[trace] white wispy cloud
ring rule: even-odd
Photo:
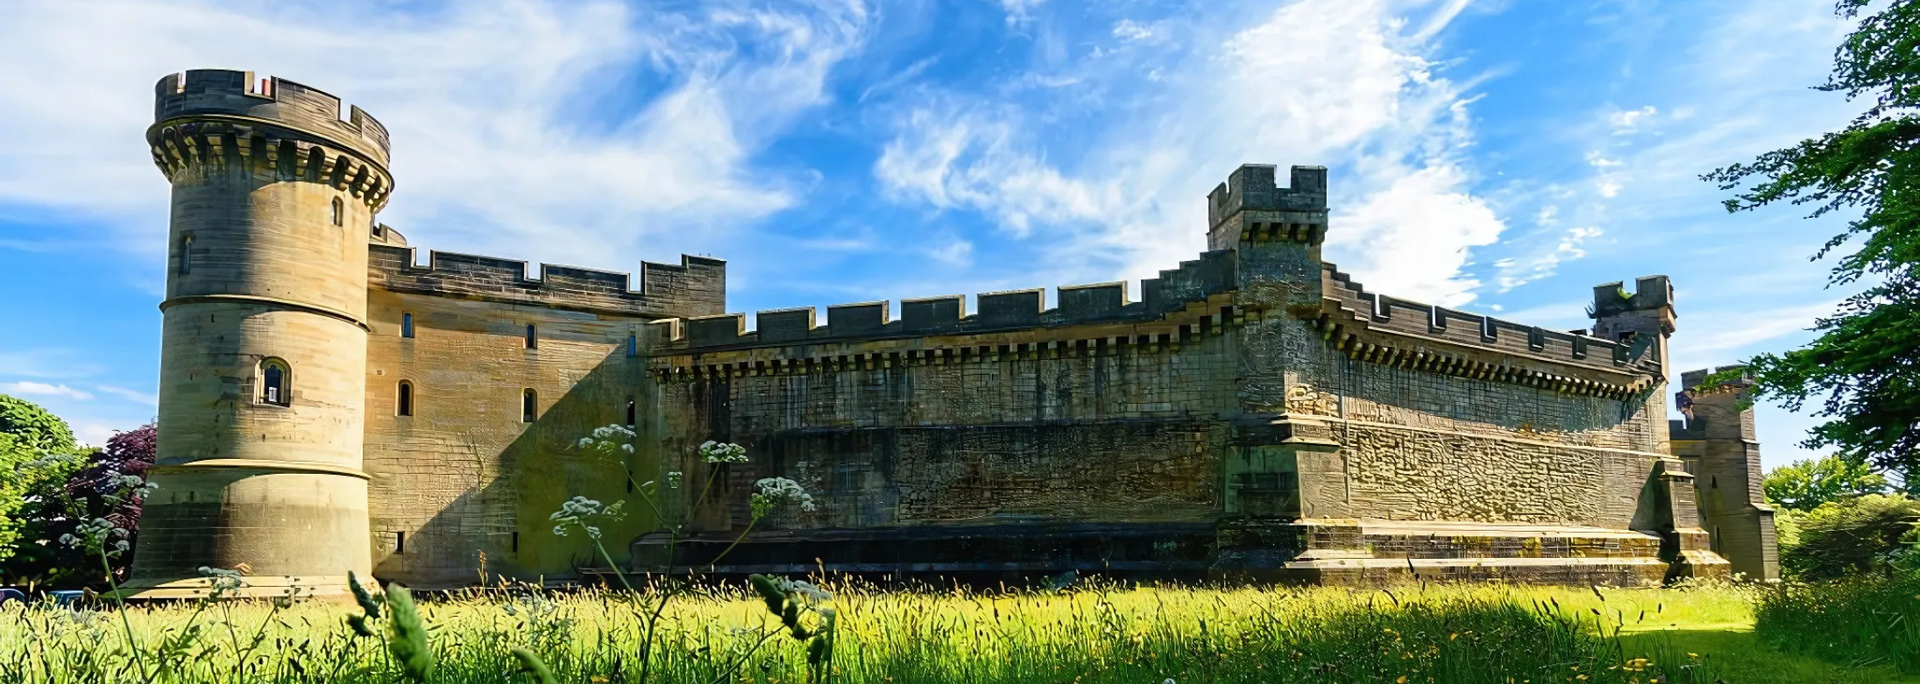
[[[137,141],[150,120],[152,83],[168,71],[205,67],[244,68],[308,83],[362,106],[392,129],[398,191],[384,218],[427,247],[607,266],[661,256],[641,244],[662,238],[689,249],[723,240],[741,225],[795,203],[791,180],[753,168],[747,161],[794,118],[826,101],[823,84],[830,69],[862,45],[872,21],[865,4],[851,0],[704,3],[636,10],[608,1],[515,0],[411,7],[408,14],[380,1],[329,3],[324,13],[302,4],[216,2],[212,0],[105,0],[87,3],[29,0],[9,6],[10,21],[0,24],[0,62],[35,67],[0,70],[0,170],[0,201],[102,218],[135,250],[158,252],[168,189]],[[636,80],[664,84],[650,94],[627,85]]]
[[[1167,55],[1151,65],[1133,62],[1087,67],[1074,75],[1102,95],[1125,88],[1138,95],[1102,122],[1101,143],[1078,155],[1047,149],[1048,125],[1067,126],[1051,114],[979,96],[933,91],[895,118],[896,131],[873,170],[895,200],[974,210],[990,215],[1014,237],[1030,236],[1042,222],[1048,229],[1043,250],[1071,258],[1051,262],[1070,278],[1145,276],[1202,247],[1205,191],[1240,163],[1319,164],[1333,167],[1334,215],[1329,255],[1363,279],[1395,292],[1453,305],[1469,300],[1477,281],[1460,273],[1473,248],[1496,240],[1505,224],[1471,189],[1474,175],[1460,152],[1471,144],[1468,86],[1443,77],[1428,56],[1433,36],[1464,4],[1308,1],[1287,4],[1253,24],[1210,35],[1208,26],[1186,26],[1181,42],[1201,46],[1189,53]],[[1427,12],[1419,33],[1409,33],[1403,14]]]
[[[11,394],[25,396],[37,396],[62,397],[78,401],[87,401],[92,399],[93,395],[89,393],[64,384],[57,384],[32,381],[17,381],[9,383],[0,384],[0,391]]]
[[[115,396],[130,402],[150,406],[157,406],[158,399],[156,394],[145,392],[123,387],[103,385],[93,387],[96,391]]]

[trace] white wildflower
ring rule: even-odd
[[[701,444],[698,449],[698,453],[701,459],[709,464],[726,463],[744,463],[748,461],[747,450],[741,445],[730,443],[720,443],[709,440]]]

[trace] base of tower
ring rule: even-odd
[[[334,600],[353,600],[347,576],[268,576],[242,576],[240,587],[222,592],[224,598],[272,599],[279,598]],[[129,600],[177,600],[206,598],[212,593],[212,582],[204,576],[167,581],[145,586],[123,586]],[[369,581],[364,585],[377,592],[378,587]]]

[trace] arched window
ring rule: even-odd
[[[344,202],[337,197],[332,199],[331,204],[331,223],[335,226],[343,226],[345,209]]]
[[[535,324],[527,324],[525,332],[525,348],[530,349],[537,349],[537,332]]]
[[[260,403],[284,406],[290,405],[290,368],[285,361],[277,358],[269,358],[262,361],[260,367]]]
[[[535,390],[529,388],[523,391],[523,422],[528,423],[534,422],[537,412],[537,396]]]
[[[413,386],[408,380],[400,380],[397,387],[397,416],[413,416]]]
[[[182,237],[180,246],[179,267],[179,274],[184,275],[189,274],[192,268],[191,255],[191,250],[194,238],[190,233]]]
[[[415,338],[413,317],[411,313],[403,313],[403,317],[401,329],[401,334],[403,338]]]

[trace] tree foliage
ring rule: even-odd
[[[1765,474],[1763,488],[1767,501],[1788,509],[1810,511],[1823,504],[1847,498],[1871,494],[1887,494],[1890,488],[1887,479],[1874,471],[1868,464],[1852,462],[1838,456],[1829,456],[1816,460],[1805,460],[1772,469]]]
[[[1868,495],[1822,505],[1798,519],[1798,539],[1795,545],[1781,547],[1781,565],[1788,574],[1803,579],[1814,580],[1873,574],[1886,574],[1899,567],[1910,564],[1917,535],[1916,524],[1920,522],[1920,502],[1900,496]]]
[[[1836,51],[1833,72],[1819,90],[1844,93],[1849,100],[1865,100],[1869,106],[1843,129],[1702,176],[1736,194],[1724,203],[1729,211],[1751,210],[1780,202],[1811,206],[1814,217],[1841,210],[1861,213],[1814,255],[1817,260],[1856,240],[1860,249],[1838,259],[1828,285],[1865,287],[1844,301],[1833,315],[1816,321],[1817,338],[1806,346],[1780,354],[1764,354],[1749,360],[1758,395],[1776,397],[1791,411],[1816,401],[1816,415],[1829,420],[1813,428],[1805,444],[1811,448],[1833,447],[1845,459],[1920,474],[1920,0],[1891,0],[1878,13],[1860,16],[1875,0],[1840,0],[1837,12],[1860,23]]]
[[[65,422],[32,402],[0,394],[0,473],[7,475],[0,478],[0,563],[20,553],[30,523],[58,497],[66,477],[76,466],[71,459],[75,446],[71,431]]]

